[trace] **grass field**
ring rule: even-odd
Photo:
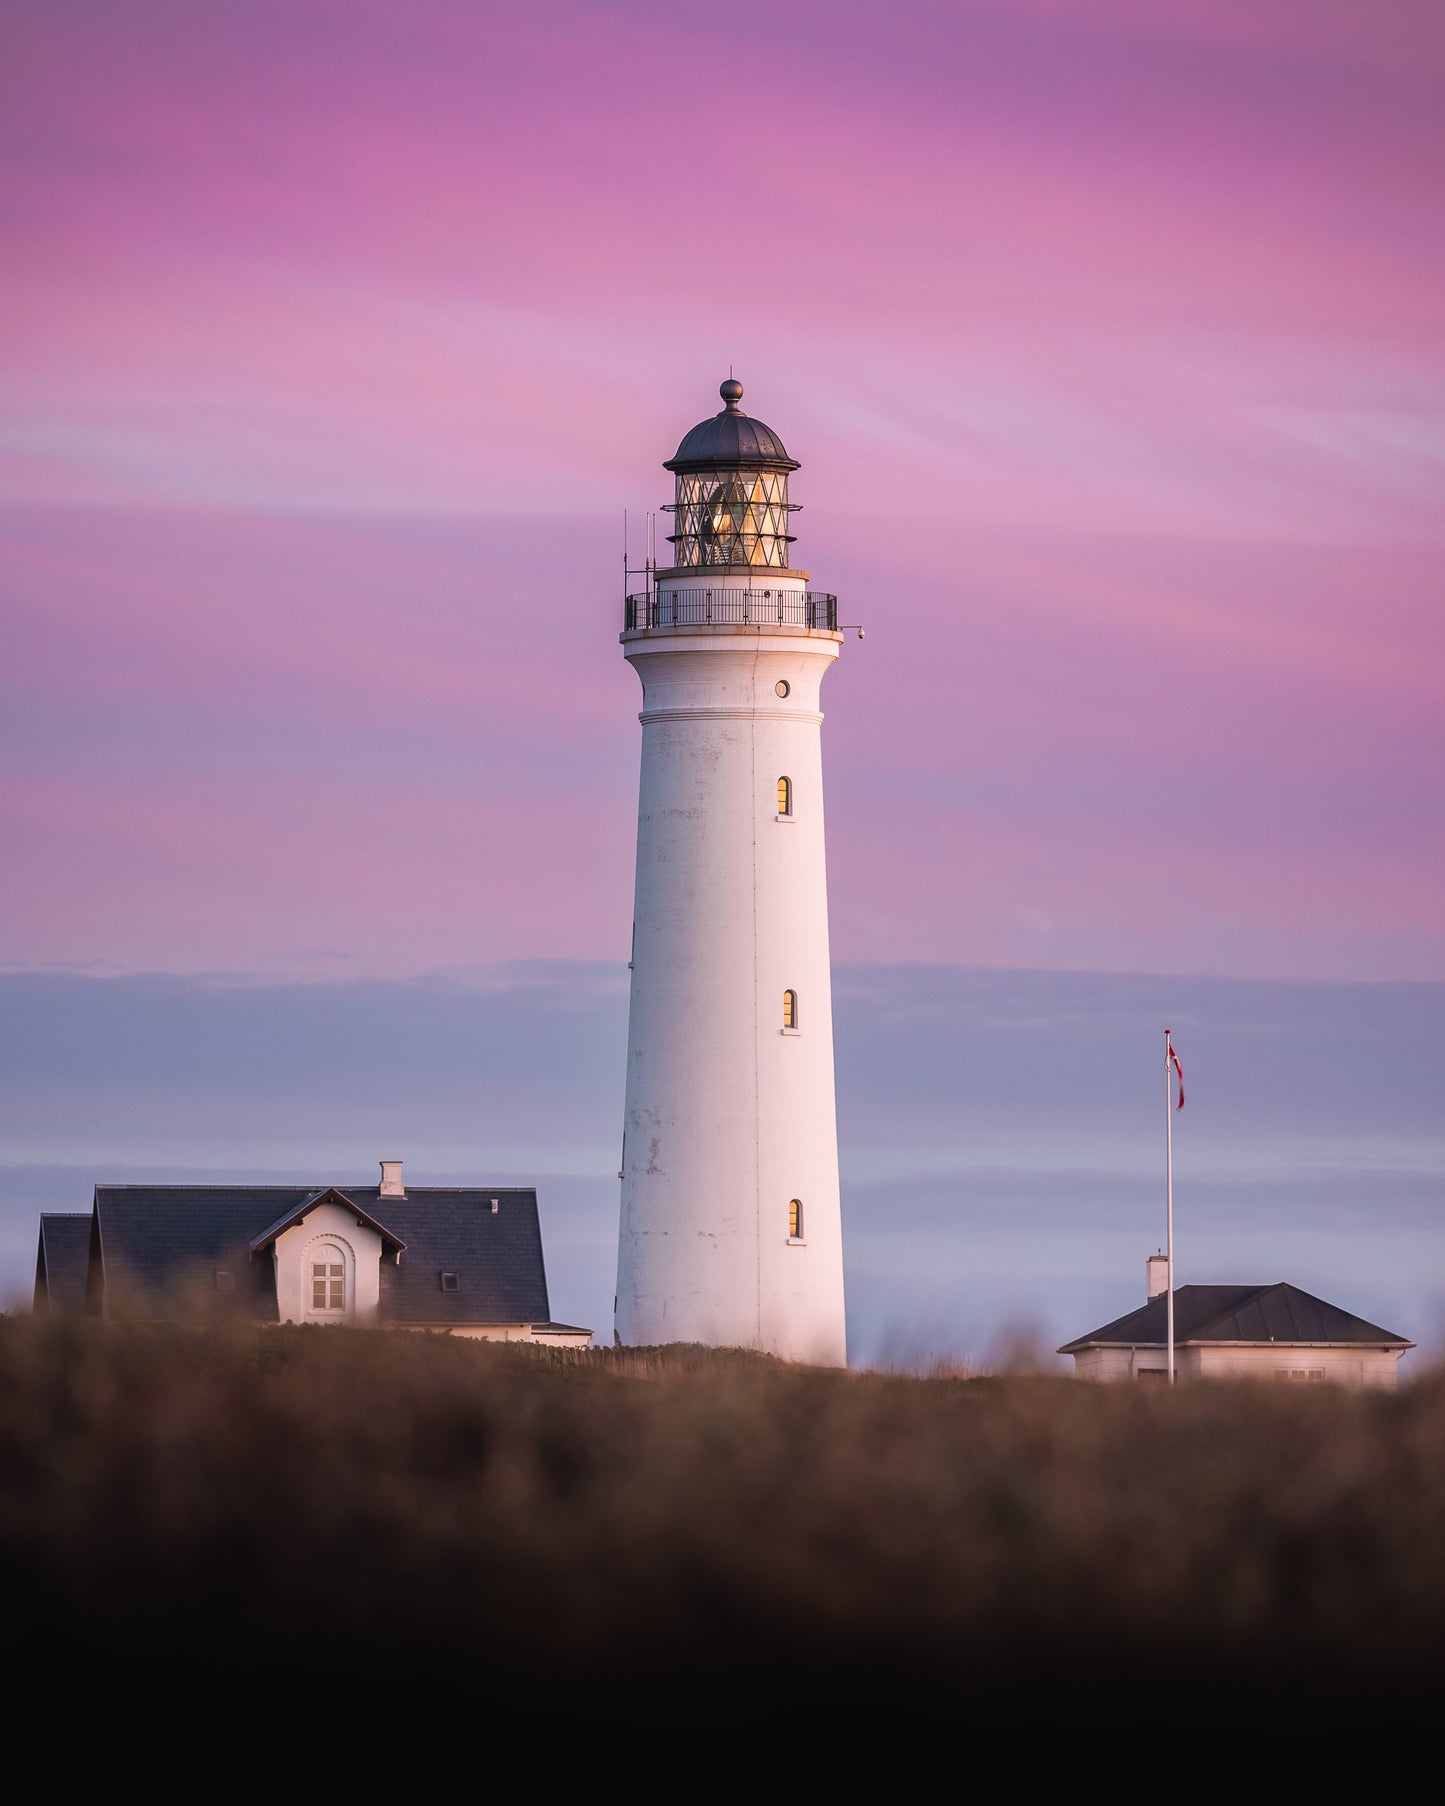
[[[1125,1687],[1235,1680],[1291,1696],[1411,1687],[1432,1671],[1445,1625],[1445,1377],[1426,1374],[1393,1396],[1280,1386],[1090,1387],[1057,1378],[927,1378],[801,1370],[740,1353],[687,1349],[571,1353],[407,1335],[280,1328],[208,1331],[0,1319],[0,1537],[9,1627],[36,1647],[90,1648],[123,1633],[154,1650],[345,1649],[354,1659],[395,1661],[396,1650],[555,1674],[559,1664],[642,1686],[690,1688],[697,1676],[765,1672],[778,1687],[912,1675],[935,1689]]]

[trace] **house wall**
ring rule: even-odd
[[[1087,1350],[1074,1356],[1076,1378],[1106,1381],[1133,1379],[1146,1370],[1167,1373],[1167,1356],[1163,1349],[1118,1347]]]
[[[1205,1377],[1229,1379],[1274,1378],[1283,1373],[1306,1371],[1322,1372],[1325,1381],[1356,1389],[1375,1388],[1393,1389],[1397,1385],[1398,1359],[1394,1351],[1351,1346],[1329,1347],[1277,1343],[1270,1344],[1205,1347],[1188,1351],[1195,1357],[1196,1371]]]
[[[379,1281],[382,1241],[377,1232],[358,1222],[356,1214],[333,1203],[322,1203],[275,1239],[274,1252],[278,1320],[282,1322],[343,1323],[364,1328],[378,1322]],[[314,1249],[327,1242],[342,1249],[346,1271],[346,1310],[342,1313],[312,1311],[309,1267]]]
[[[1090,1349],[1074,1355],[1074,1371],[1077,1378],[1095,1381],[1129,1379],[1132,1375],[1130,1353],[1128,1349]]]
[[[593,1342],[593,1332],[588,1329],[570,1333],[536,1333],[529,1336],[530,1340],[540,1345],[548,1346],[591,1349]]]
[[[1179,1381],[1207,1378],[1230,1379],[1274,1379],[1278,1374],[1302,1371],[1322,1373],[1324,1381],[1354,1388],[1395,1388],[1398,1375],[1398,1357],[1393,1351],[1360,1347],[1325,1347],[1277,1343],[1210,1346],[1184,1345],[1176,1348],[1176,1376]],[[1167,1373],[1167,1353],[1162,1347],[1089,1349],[1074,1356],[1076,1378],[1100,1381],[1127,1381],[1148,1373]]]
[[[592,1344],[592,1331],[580,1330],[565,1334],[536,1334],[531,1324],[460,1326],[411,1324],[389,1326],[447,1334],[465,1339],[492,1340],[506,1342],[519,1342],[562,1347],[589,1348]]]

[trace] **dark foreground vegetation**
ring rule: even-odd
[[[1054,1378],[949,1379],[803,1371],[745,1355],[687,1350],[574,1354],[406,1335],[281,1329],[213,1331],[0,1320],[0,1533],[9,1648],[65,1649],[67,1664],[179,1683],[222,1662],[255,1663],[259,1691],[324,1653],[392,1687],[421,1661],[474,1676],[487,1665],[592,1700],[619,1686],[701,1702],[731,1682],[797,1701],[815,1687],[865,1690],[907,1676],[909,1695],[985,1701],[1015,1685],[1054,1698],[1255,1685],[1282,1697],[1392,1695],[1434,1680],[1445,1620],[1445,1377],[1429,1375],[1389,1397],[1301,1387],[1093,1388]]]

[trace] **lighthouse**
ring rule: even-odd
[[[621,645],[642,686],[642,740],[615,1335],[625,1345],[687,1342],[752,1348],[797,1361],[843,1366],[846,1360],[821,757],[821,684],[840,652],[836,596],[809,589],[809,572],[791,568],[789,476],[799,468],[775,432],[743,410],[740,382],[721,384],[722,411],[691,429],[665,467],[675,479],[671,565],[649,573],[645,592],[627,597]]]

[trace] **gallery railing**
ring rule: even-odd
[[[669,589],[625,598],[625,631],[639,631],[670,627],[717,625],[795,626],[815,630],[837,631],[837,595],[821,592],[774,589],[718,588]]]

